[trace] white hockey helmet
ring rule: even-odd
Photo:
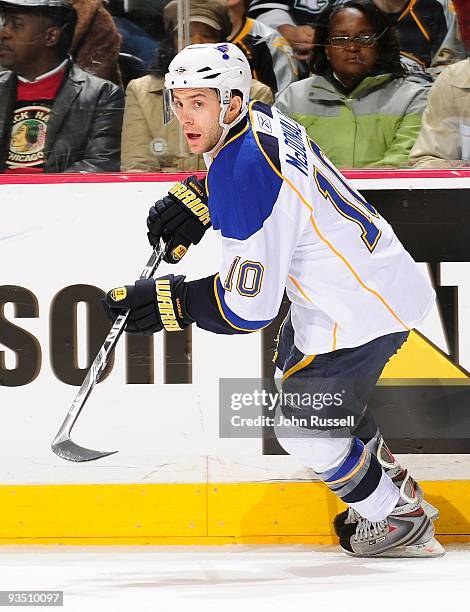
[[[175,112],[171,90],[176,89],[209,88],[218,90],[221,110],[219,117],[219,123],[223,129],[223,133],[219,142],[213,150],[217,149],[230,129],[244,118],[247,112],[252,78],[251,70],[247,58],[235,44],[227,43],[196,44],[187,46],[174,57],[169,66],[165,79],[165,90],[169,92],[168,101],[173,112]],[[229,107],[233,90],[238,90],[242,95],[242,106],[240,114],[231,124],[225,124],[224,118]]]

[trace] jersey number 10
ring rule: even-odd
[[[264,271],[263,265],[259,262],[245,260],[240,265],[236,287],[239,294],[245,297],[254,297],[260,292]],[[240,257],[236,256],[232,262],[223,286],[226,291],[231,291],[233,286],[233,279],[236,268],[240,261]]]

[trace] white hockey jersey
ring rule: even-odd
[[[433,304],[435,294],[428,280],[402,245],[387,222],[351,185],[335,168],[308,137],[304,128],[275,108],[256,102],[251,102],[248,122],[228,141],[210,166],[207,181],[211,217],[214,229],[221,232],[223,259],[213,284],[220,317],[235,331],[253,331],[269,324],[277,315],[285,288],[292,303],[291,313],[296,347],[306,355],[324,353],[342,348],[358,346],[382,335],[412,328],[424,318]]]

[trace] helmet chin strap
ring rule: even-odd
[[[213,159],[218,153],[222,147],[229,131],[245,117],[247,111],[246,104],[244,109],[243,106],[240,113],[230,124],[225,123],[224,119],[229,109],[232,96],[230,89],[219,90],[220,102],[220,106],[221,108],[219,116],[219,124],[222,128],[222,132],[220,138],[211,150],[205,153],[204,156],[207,156]]]

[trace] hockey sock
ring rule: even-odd
[[[327,471],[317,474],[326,485],[347,504],[370,521],[375,522],[382,520],[389,514],[396,505],[399,497],[399,490],[388,475],[384,472],[377,459],[364,445],[359,438],[355,438],[350,451],[341,464]]]

